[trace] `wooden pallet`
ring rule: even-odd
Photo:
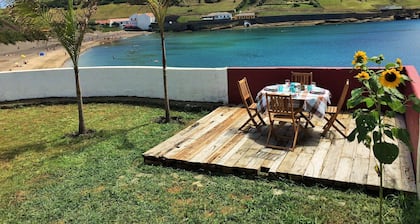
[[[249,118],[244,108],[223,106],[218,108],[192,125],[158,145],[143,154],[145,164],[158,164],[190,169],[206,169],[226,173],[242,173],[253,175],[264,173],[272,177],[284,177],[314,183],[318,183],[348,187],[355,186],[363,186],[369,189],[378,189],[379,179],[374,169],[376,162],[372,150],[367,149],[364,145],[356,142],[349,142],[336,131],[332,129],[326,138],[320,137],[324,121],[316,118],[312,119],[316,127],[312,128],[301,129],[297,145],[294,151],[273,149],[265,147],[267,135],[267,127],[254,128],[249,126],[247,131],[239,131],[238,128]],[[414,172],[410,153],[403,143],[398,143],[400,148],[400,154],[397,160],[391,165],[385,166],[384,188],[388,189],[415,193],[416,189]],[[350,114],[340,114],[339,119],[345,123],[349,130],[353,129],[355,124]],[[292,133],[290,126],[286,125],[276,130],[277,135],[286,136]],[[390,121],[404,127],[404,120],[400,117]],[[292,143],[281,141],[272,143],[288,145]]]

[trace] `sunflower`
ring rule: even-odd
[[[367,63],[368,59],[366,53],[367,52],[361,51],[357,51],[354,56],[354,60],[352,62],[353,66],[354,65],[358,63],[364,64]]]
[[[402,71],[403,69],[403,67],[402,60],[399,58],[396,59],[396,63],[398,66],[397,70],[398,68],[398,71]]]
[[[371,77],[370,76],[366,71],[363,71],[359,73],[355,76],[355,78],[367,80]]]
[[[388,69],[382,72],[379,78],[379,81],[383,86],[391,88],[395,88],[400,84],[401,80],[401,75],[399,71],[398,71],[394,68],[390,69]]]

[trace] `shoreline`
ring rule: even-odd
[[[57,40],[53,39],[48,41],[21,42],[11,45],[0,44],[0,72],[5,71],[16,71],[51,68],[62,68],[64,65],[70,58],[66,51]],[[150,32],[144,31],[135,32],[119,31],[107,32],[106,33],[100,32],[86,33],[80,54],[93,47],[127,38],[141,35],[145,35]]]
[[[2,52],[0,56],[0,72],[5,71],[15,71],[39,69],[54,68],[62,68],[64,65],[70,58],[67,53],[58,41],[54,39],[48,41],[20,42],[14,45],[10,45],[0,44],[0,52]],[[350,18],[323,20],[313,20],[293,21],[277,22],[260,24],[256,23],[251,25],[250,27],[238,26],[217,26],[207,30],[232,29],[244,29],[268,27],[283,27],[306,26],[312,26],[332,24],[360,23],[371,22],[390,21],[395,20],[391,17],[381,17],[379,18],[361,19]],[[93,47],[127,38],[143,35],[146,35],[151,32],[145,31],[122,31],[106,32],[99,32],[87,33],[83,42],[80,54]]]

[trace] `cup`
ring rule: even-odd
[[[312,90],[312,84],[310,85],[306,85],[306,90],[309,92],[313,91]]]
[[[296,89],[294,85],[291,85],[290,87],[290,91],[291,93],[295,93],[296,91]]]
[[[291,80],[287,79],[285,81],[286,86],[289,87],[290,85],[290,81]]]
[[[311,82],[311,86],[313,87],[316,87],[316,82]]]

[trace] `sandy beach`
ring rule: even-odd
[[[0,71],[8,71],[27,70],[49,68],[61,68],[69,58],[68,54],[58,41],[54,40],[46,41],[24,42],[17,43],[14,45],[10,45],[0,44]],[[108,33],[99,32],[89,33],[85,35],[85,40],[82,46],[82,52],[92,47],[114,41],[135,36],[147,34],[149,32],[141,31],[137,32],[118,31],[114,32],[106,32]]]

